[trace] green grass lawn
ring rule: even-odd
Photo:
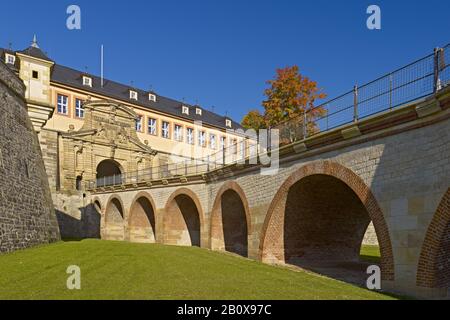
[[[362,260],[375,263],[380,263],[380,258],[381,256],[379,246],[368,245],[364,245],[361,249],[361,253],[360,255]]]
[[[265,300],[290,299],[392,299],[391,297],[310,273],[291,270],[287,268],[270,266],[254,261],[225,254],[197,248],[171,247],[159,245],[137,244],[91,240],[85,240],[78,242],[61,242],[0,256],[0,299],[225,299],[261,299]],[[65,287],[68,276],[65,271],[69,265],[78,265],[81,269],[81,290],[69,290]],[[372,254],[376,251],[369,247],[366,254]]]

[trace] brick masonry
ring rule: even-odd
[[[449,188],[439,205],[435,215],[427,231],[419,262],[417,278],[417,285],[426,288],[440,288],[445,289],[450,287],[450,188]]]
[[[33,129],[31,122],[28,117],[24,95],[25,88],[22,82],[0,61],[0,252],[9,252],[59,240],[59,231],[44,165],[37,137]]]

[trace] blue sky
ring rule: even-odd
[[[139,0],[115,1],[62,1],[43,0],[39,1],[11,1],[2,3],[0,14],[0,46],[7,47],[10,42],[16,51],[28,46],[35,32],[41,47],[53,59],[61,64],[96,74],[100,74],[99,49],[102,43],[105,47],[105,77],[144,89],[151,87],[160,94],[192,103],[196,102],[221,114],[227,113],[239,122],[248,109],[260,108],[266,81],[274,76],[276,68],[297,64],[303,74],[318,82],[330,98],[350,90],[354,84],[362,84],[425,55],[431,53],[433,48],[450,43],[450,2],[433,0],[421,1],[375,1],[353,0],[340,1],[248,0],[206,0],[176,1],[172,0],[150,1]],[[366,28],[366,8],[373,3],[379,5],[382,12],[382,31],[371,31]],[[66,28],[66,8],[71,4],[80,5],[82,14],[82,31],[71,31]]]

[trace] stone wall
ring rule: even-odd
[[[28,116],[24,96],[25,88],[19,78],[0,61],[0,252],[8,252],[58,240],[60,236],[52,201],[49,185],[37,137]]]

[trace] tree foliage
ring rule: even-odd
[[[261,103],[264,109],[264,115],[256,110],[252,110],[243,118],[242,125],[246,128],[250,128],[257,129],[269,127],[274,127],[291,119],[290,126],[302,126],[304,119],[303,114],[307,111],[307,119],[308,123],[307,130],[312,131],[317,130],[313,120],[325,114],[325,110],[319,107],[315,107],[316,100],[325,98],[326,96],[318,87],[316,82],[300,74],[298,65],[281,69],[277,69],[275,78],[266,82],[270,87],[265,90],[266,100]]]
[[[260,129],[265,128],[265,121],[264,117],[260,112],[259,110],[252,110],[246,115],[245,115],[241,123],[244,128],[247,129],[254,129],[256,132]]]

